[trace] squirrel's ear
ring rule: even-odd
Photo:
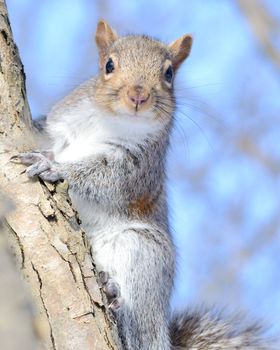
[[[107,51],[107,50],[117,38],[117,34],[116,33],[104,20],[100,20],[98,23],[96,33],[96,42],[99,50],[101,54]]]
[[[192,43],[193,41],[192,36],[187,34],[188,35],[184,35],[178,39],[173,42],[168,46],[172,54],[172,61],[174,69],[176,70],[181,64],[189,55],[191,50]]]

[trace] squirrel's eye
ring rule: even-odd
[[[172,66],[169,66],[164,75],[165,80],[169,83],[171,83],[173,78],[173,71]]]
[[[112,59],[110,58],[109,58],[105,66],[106,74],[109,74],[113,72],[114,70],[114,64]]]

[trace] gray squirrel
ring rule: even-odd
[[[100,70],[98,76],[85,82],[53,107],[46,120],[46,131],[50,140],[47,152],[28,152],[19,155],[21,162],[29,166],[26,172],[29,177],[38,176],[44,180],[54,182],[62,178],[69,182],[69,193],[74,206],[77,210],[92,247],[92,252],[110,307],[116,318],[123,349],[128,350],[150,350],[263,349],[273,349],[261,337],[259,326],[253,325],[243,328],[231,321],[223,320],[202,311],[190,311],[171,317],[170,312],[170,299],[175,273],[175,251],[168,226],[165,180],[165,170],[166,156],[176,103],[173,85],[175,74],[182,63],[189,55],[192,44],[192,37],[186,34],[168,45],[147,36],[132,35],[121,37],[102,19],[97,25],[96,40],[99,51]]]

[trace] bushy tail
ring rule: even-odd
[[[242,326],[241,318],[239,317],[230,318],[225,320],[220,314],[213,315],[209,312],[195,311],[175,315],[172,320],[170,326],[171,341],[174,350],[232,350],[242,349],[247,350],[279,350],[280,346],[276,344],[264,336],[264,332],[261,326],[256,323],[248,326]]]

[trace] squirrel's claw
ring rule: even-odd
[[[62,178],[61,172],[59,170],[57,163],[53,162],[52,158],[52,153],[47,151],[46,152],[32,151],[33,152],[22,153],[11,158],[11,161],[15,161],[27,165],[31,165],[26,169],[26,173],[28,177],[32,177],[37,176],[44,180],[44,181],[55,182]]]
[[[109,305],[109,309],[111,309],[113,311],[117,311],[120,307],[121,306],[120,303],[120,299],[122,298],[115,298]]]
[[[10,161],[20,163],[27,165],[31,165],[40,161],[46,159],[53,162],[54,156],[52,151],[42,151],[42,152],[34,150],[36,151],[34,151],[21,153],[10,158]]]
[[[110,303],[110,299],[114,299],[120,297],[120,287],[118,283],[116,282],[111,278],[109,278],[107,282],[103,285],[103,289]]]
[[[31,165],[41,160],[43,156],[39,153],[35,152],[27,152],[25,153],[21,153],[10,158],[10,161],[27,165]]]
[[[109,306],[109,307],[112,311],[116,311],[120,308],[120,304],[121,298],[120,288],[119,284],[112,279],[107,272],[101,271],[99,274],[99,279],[102,285],[103,290],[105,293],[108,300]]]

